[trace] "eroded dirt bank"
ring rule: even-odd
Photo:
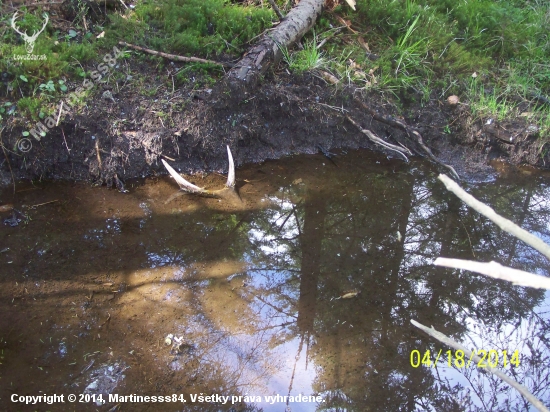
[[[359,91],[346,88],[335,88],[314,75],[290,76],[283,72],[270,74],[256,90],[243,98],[201,87],[200,77],[190,76],[190,83],[179,89],[166,83],[163,73],[153,78],[154,67],[126,64],[117,69],[126,71],[127,79],[110,86],[97,85],[76,114],[66,116],[39,141],[29,136],[32,148],[24,153],[21,149],[22,132],[31,129],[35,124],[8,124],[1,135],[5,151],[0,169],[1,184],[5,186],[21,179],[60,179],[85,180],[99,184],[114,185],[129,178],[167,174],[159,160],[164,155],[180,172],[225,171],[227,167],[225,143],[232,148],[237,166],[298,153],[314,153],[320,150],[363,148],[379,150],[344,117],[349,114],[363,127],[371,130],[382,139],[414,148],[403,132],[374,120],[354,101]],[[524,118],[503,125],[492,119],[471,119],[465,106],[451,106],[437,98],[424,105],[410,103],[404,120],[421,132],[426,142],[443,161],[451,164],[464,176],[485,170],[487,159],[501,158],[515,164],[523,163],[546,168],[550,163],[548,151],[538,142],[537,129]],[[361,96],[362,100],[385,115],[396,115],[398,108],[374,94]],[[148,83],[141,90],[128,80],[136,76],[144,76]]]

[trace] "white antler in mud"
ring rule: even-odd
[[[43,32],[49,20],[48,14],[44,13],[45,21],[43,27],[39,31],[35,31],[33,35],[29,36],[24,32],[19,31],[15,24],[15,20],[17,19],[18,12],[16,11],[13,16],[11,20],[11,26],[15,31],[21,35],[26,45],[25,45],[27,53],[32,53],[34,48],[35,42],[39,34]]]
[[[163,164],[182,190],[192,193],[210,197],[223,197],[224,193],[229,190],[234,192],[235,180],[235,170],[233,157],[228,145],[227,147],[229,166],[228,176],[226,184],[226,188],[220,190],[212,191],[201,188],[189,182],[179,174],[163,159],[161,159]]]

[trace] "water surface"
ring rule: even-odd
[[[508,364],[504,369],[550,406],[550,295],[542,291],[519,287],[470,273],[432,266],[438,256],[497,262],[549,276],[549,265],[545,258],[474,212],[445,190],[432,166],[419,161],[406,164],[360,151],[338,156],[335,165],[322,156],[301,156],[238,169],[237,176],[241,202],[231,203],[188,195],[172,198],[178,187],[167,177],[128,184],[129,193],[81,184],[20,184],[15,195],[8,189],[1,194],[0,204],[14,204],[18,226],[0,225],[0,350],[0,402],[8,410],[109,410],[118,404],[118,410],[277,411],[419,411],[530,410],[524,400],[500,381],[471,367],[448,367],[447,348],[410,325],[411,318],[437,329],[472,348],[520,353],[519,366]],[[549,175],[502,167],[491,182],[465,185],[469,192],[543,239],[550,241]],[[10,396],[43,394],[80,394],[159,395],[182,394],[187,403],[124,403],[24,406],[10,402]],[[436,367],[410,365],[412,351],[443,353]],[[235,404],[192,402],[191,395],[242,396]],[[215,189],[223,187],[224,177],[213,174],[193,183]],[[315,402],[286,402],[283,396],[314,396]],[[273,405],[263,397],[280,395]],[[11,212],[2,212],[1,221],[13,217]]]

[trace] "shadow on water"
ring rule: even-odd
[[[317,411],[527,410],[526,402],[500,381],[447,358],[447,349],[410,326],[410,318],[432,326],[473,348],[497,351],[501,367],[504,349],[509,353],[505,370],[550,405],[550,297],[542,291],[518,287],[478,275],[432,266],[438,256],[498,262],[549,276],[549,262],[448,194],[429,166],[417,161],[408,166],[360,151],[337,157],[338,168],[319,156],[304,156],[247,167],[236,172],[242,204],[185,195],[166,203],[177,188],[168,178],[131,184],[129,194],[77,184],[28,186],[14,196],[3,192],[0,204],[11,203],[30,218],[15,227],[0,226],[0,311],[0,401],[7,410],[108,410],[119,403],[120,410],[159,410],[159,403],[109,402],[109,394],[152,396],[182,394],[186,402],[163,402],[161,410]],[[550,178],[523,170],[466,189],[510,219],[549,241],[550,237]],[[44,394],[102,394],[107,405],[81,404],[24,405],[10,402],[11,396]],[[193,402],[192,394],[229,396],[228,402]],[[222,187],[224,178],[213,175],[196,184]],[[509,363],[515,350],[520,356],[516,366]]]

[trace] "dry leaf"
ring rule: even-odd
[[[357,39],[360,45],[369,53],[371,53],[371,51],[368,45],[369,44],[365,42],[363,38],[359,37]]]
[[[331,84],[337,84],[339,81],[335,76],[329,73],[324,71],[320,71],[321,77]]]
[[[359,69],[361,68],[360,65],[359,65],[351,59],[348,60],[351,70],[352,69]]]
[[[341,17],[337,15],[334,15],[334,16],[338,21],[340,23],[347,27],[352,33],[356,34],[359,33],[351,28],[351,23],[349,20],[345,20]]]

